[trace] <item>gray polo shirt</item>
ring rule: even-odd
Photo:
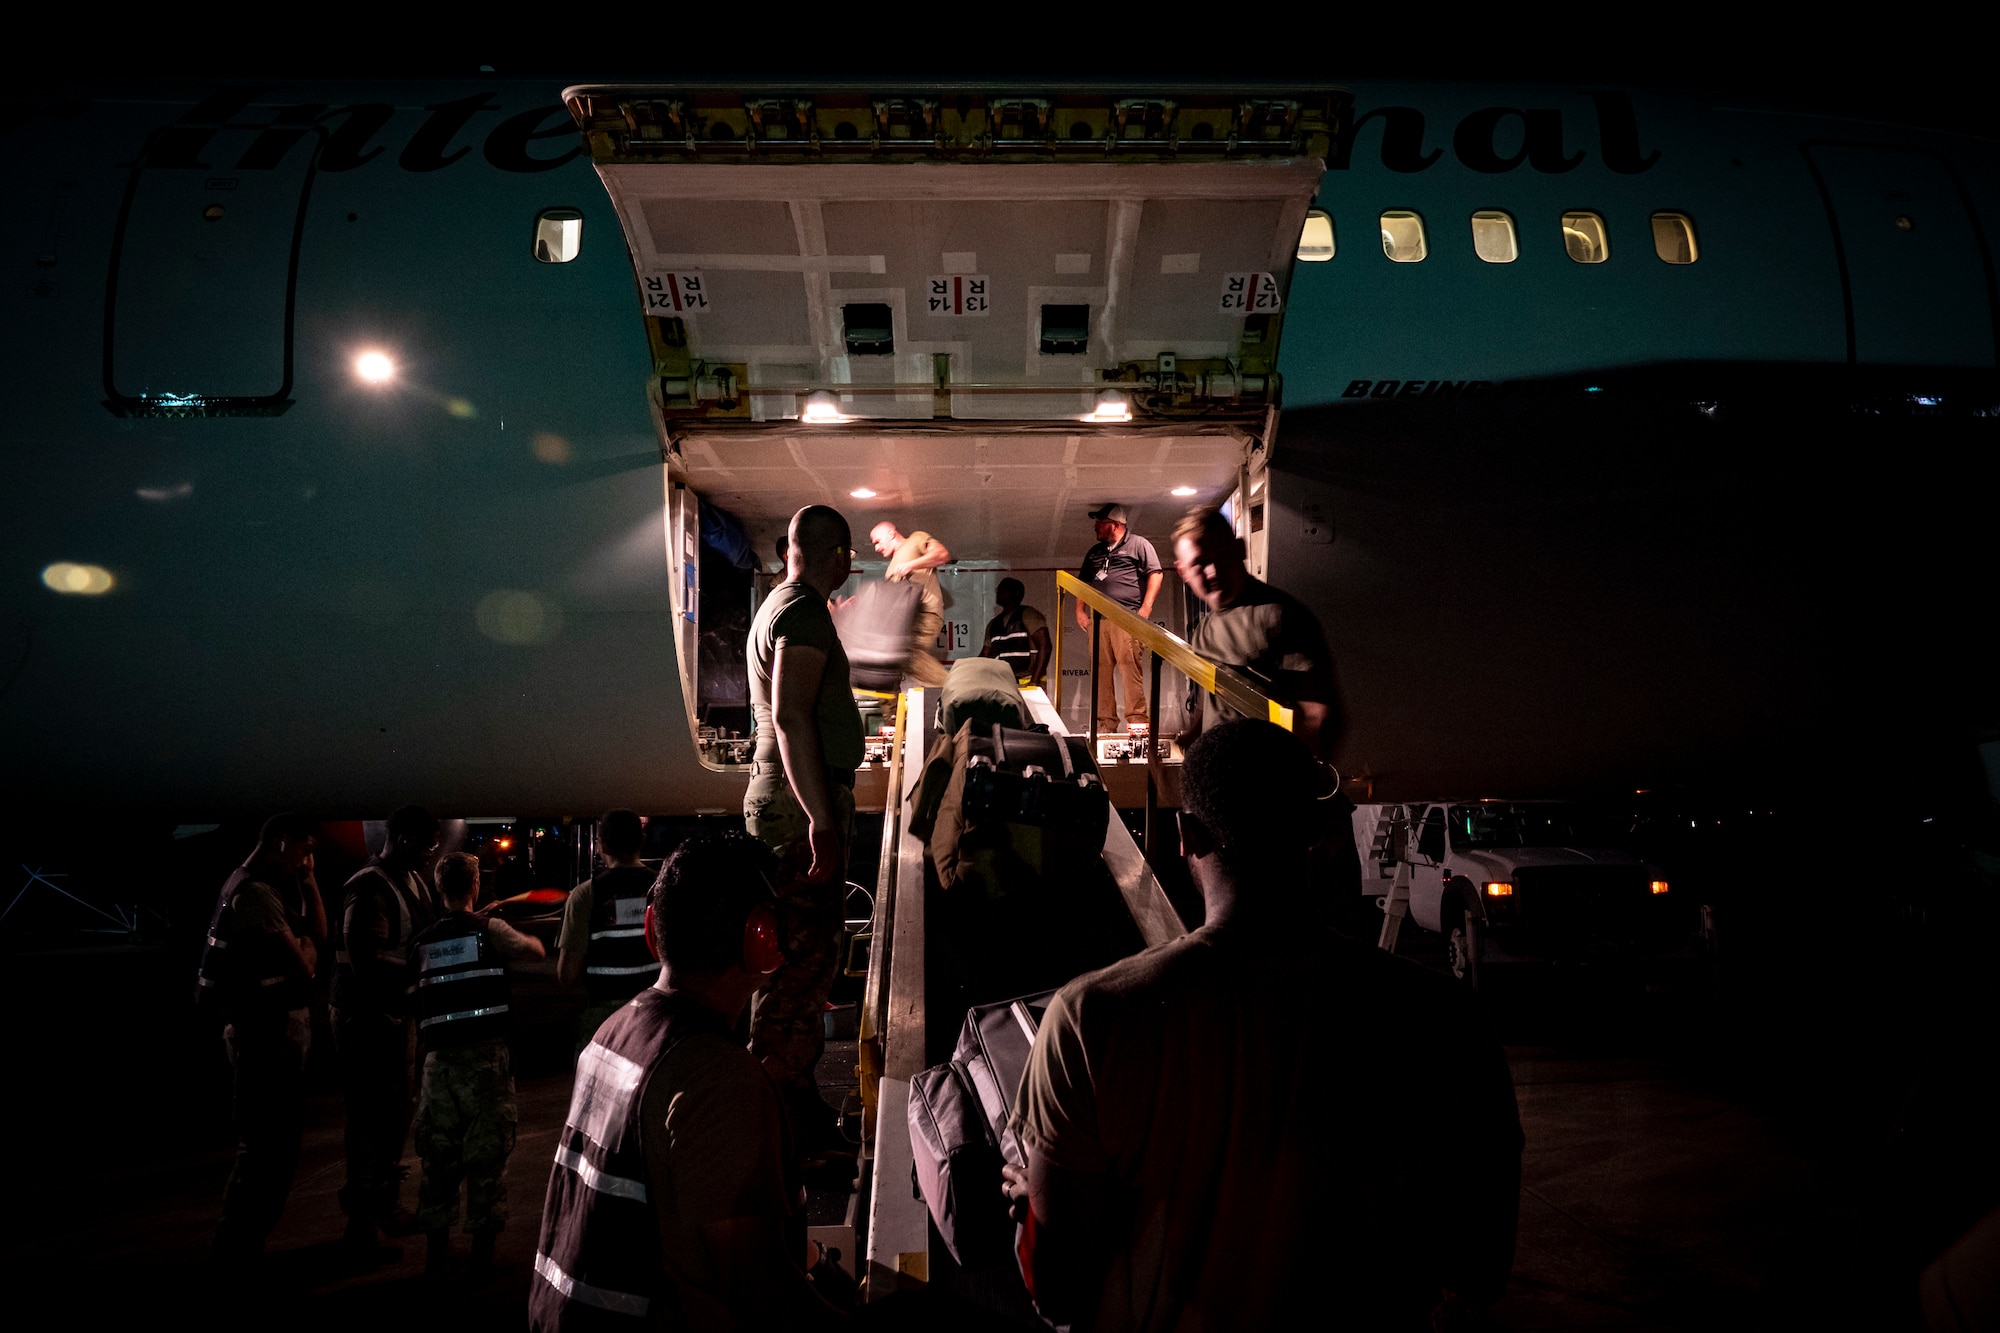
[[[1084,558],[1080,572],[1082,579],[1120,605],[1136,612],[1144,601],[1146,584],[1150,576],[1163,570],[1156,551],[1147,539],[1129,531],[1115,546],[1100,541],[1092,546]]]

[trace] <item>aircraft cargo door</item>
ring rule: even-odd
[[[1866,365],[1992,366],[1995,358],[1995,316],[1992,272],[1966,198],[1949,164],[1934,152],[1869,144],[1806,144],[1806,150],[1824,192],[1841,258],[1850,362]]]
[[[705,558],[688,541],[689,514],[728,512],[754,560],[769,561],[791,515],[809,503],[837,508],[849,522],[871,578],[877,522],[929,534],[950,551],[943,635],[917,649],[943,661],[976,651],[1002,577],[1019,576],[1030,606],[1054,618],[1053,572],[1075,567],[1095,537],[1088,514],[1097,505],[1122,504],[1133,531],[1167,547],[1175,519],[1190,505],[1220,502],[1240,486],[1249,457],[1267,446],[1277,418],[1287,288],[1324,159],[1349,100],[1332,90],[1232,92],[1210,86],[1180,94],[1018,90],[865,93],[854,88],[573,87],[564,94],[615,210],[634,266],[634,338],[644,336],[651,365],[643,390],[661,432],[681,576],[683,696],[696,711],[735,696],[742,652],[716,649],[719,613]],[[738,725],[706,714],[690,715],[711,764],[730,764]],[[1086,723],[1090,704],[1074,679],[1062,699]],[[1062,657],[1065,672],[1089,663],[1077,634]],[[698,592],[687,592],[685,564],[703,560]]]
[[[119,216],[107,292],[104,375],[108,409],[120,416],[275,415],[290,405],[293,299],[299,246],[321,135],[305,126],[283,143],[282,153],[266,151],[267,131],[258,127],[225,127],[209,133],[198,151],[175,153],[172,138],[159,140],[134,163]]]

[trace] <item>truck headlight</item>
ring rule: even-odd
[[[1484,894],[1491,898],[1512,897],[1515,888],[1511,882],[1493,881],[1484,883]]]
[[[1648,883],[1651,895],[1665,895],[1669,890],[1669,883],[1664,880],[1653,880]]]

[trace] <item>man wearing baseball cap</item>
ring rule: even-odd
[[[1146,538],[1128,531],[1128,510],[1121,504],[1105,504],[1090,512],[1098,540],[1085,555],[1078,577],[1142,619],[1148,619],[1164,575],[1156,550]],[[1093,663],[1096,682],[1096,728],[1100,734],[1122,732],[1126,723],[1146,724],[1149,715],[1139,642],[1107,620],[1102,627],[1100,660]],[[1078,627],[1089,631],[1089,611],[1080,603],[1077,608]],[[1118,693],[1124,695],[1124,723],[1119,720]]]

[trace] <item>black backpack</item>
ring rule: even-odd
[[[964,882],[989,897],[1006,897],[1011,888],[1045,885],[1077,872],[1101,855],[1110,817],[1109,797],[1083,739],[972,721],[962,723],[953,737],[938,737],[910,798],[909,832],[925,841],[941,888],[949,891]]]
[[[942,1238],[962,1268],[1010,1264],[1015,1232],[1001,1188],[1001,1163],[1024,1167],[1027,1159],[1011,1128],[1010,1119],[1040,1020],[1055,992],[1047,992],[969,1009],[952,1060],[920,1072],[911,1082],[908,1116],[916,1182]]]

